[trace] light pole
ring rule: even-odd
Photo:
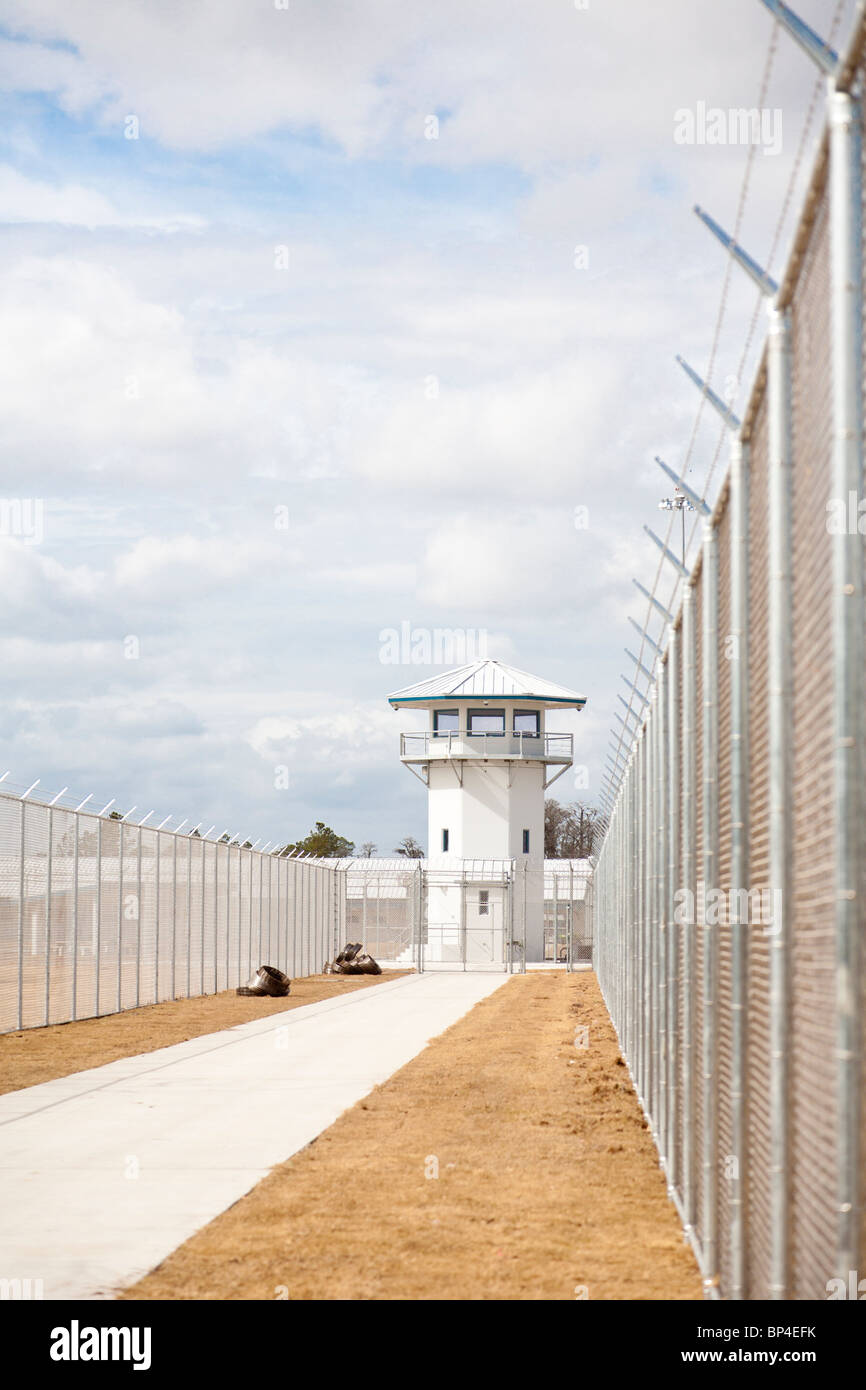
[[[694,511],[695,509],[681,488],[676,485],[673,496],[661,499],[658,504],[660,510],[671,511],[679,511],[681,515],[682,527],[682,563],[685,567],[686,553],[685,528],[685,511]]]

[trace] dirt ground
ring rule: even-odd
[[[666,1192],[655,1149],[627,1075],[594,975],[534,972],[511,979],[301,1152],[272,1171],[255,1189],[178,1249],[123,1297],[168,1300],[326,1299],[337,1300],[701,1300],[699,1272]]]
[[[148,1052],[273,1014],[399,978],[406,971],[386,971],[380,976],[312,976],[292,980],[290,996],[283,998],[237,996],[234,990],[194,998],[174,1000],[104,1016],[0,1035],[0,1095],[124,1058]]]

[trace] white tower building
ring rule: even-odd
[[[430,711],[428,730],[401,734],[401,759],[428,787],[428,856],[449,855],[466,860],[514,860],[520,872],[525,900],[525,932],[526,960],[543,959],[544,792],[573,763],[573,735],[546,729],[546,717],[550,711],[584,708],[586,697],[500,662],[488,658],[435,676],[389,695],[391,707]]]

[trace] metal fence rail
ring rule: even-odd
[[[0,1032],[91,1017],[170,999],[217,992],[243,984],[260,964],[269,963],[296,977],[318,972],[344,941],[345,875],[325,864],[263,853],[243,847],[49,806],[0,792]]]
[[[866,1274],[862,1164],[866,1115],[863,1029],[866,827],[864,816],[864,602],[863,355],[862,110],[864,10],[861,5],[855,33],[829,84],[827,124],[786,274],[770,302],[767,344],[743,422],[730,418],[731,464],[677,610],[660,643],[653,688],[620,781],[595,873],[595,963],[604,994],[658,1147],[668,1184],[702,1268],[708,1297],[818,1299]]]

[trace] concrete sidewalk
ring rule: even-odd
[[[451,973],[409,976],[0,1097],[0,1279],[42,1280],[45,1298],[101,1298],[137,1280],[202,1226],[240,1198],[276,1165],[313,1140],[348,1108],[419,1053],[426,1044],[508,980],[505,974]]]

